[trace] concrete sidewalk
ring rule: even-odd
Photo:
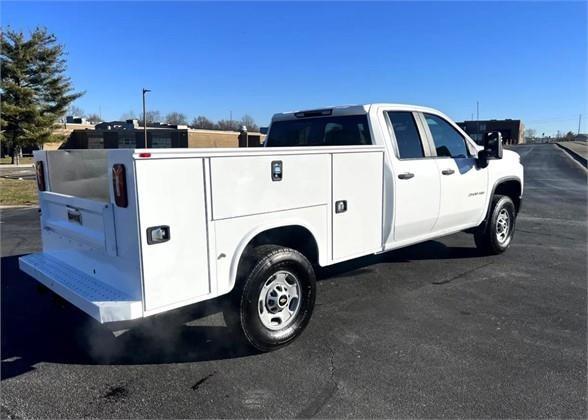
[[[557,145],[563,149],[569,154],[577,161],[583,165],[583,166],[588,168],[588,143],[581,141],[570,141],[568,142],[558,142]]]

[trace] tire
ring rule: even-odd
[[[475,243],[478,249],[484,254],[495,255],[504,252],[510,245],[514,236],[516,217],[516,212],[514,204],[510,197],[502,195],[495,195],[492,200],[492,203],[489,210],[489,217],[483,224],[478,227],[474,234]]]
[[[241,333],[250,345],[262,352],[275,350],[289,344],[301,334],[309,322],[314,308],[316,289],[316,280],[313,266],[304,255],[293,249],[275,245],[264,245],[254,248],[248,264],[245,264],[245,270],[251,269],[249,273],[245,272],[240,283],[236,285],[231,297],[223,309],[225,321],[228,327]]]

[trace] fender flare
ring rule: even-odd
[[[480,225],[486,225],[491,212],[492,197],[494,196],[496,190],[499,185],[509,181],[517,181],[520,185],[522,195],[523,184],[520,178],[515,176],[506,176],[497,179],[494,184],[492,188],[491,193],[488,197],[488,201],[486,205],[486,211],[483,219]],[[519,208],[520,210],[520,205]],[[517,212],[518,214],[518,209]]]

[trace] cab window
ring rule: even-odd
[[[371,145],[372,143],[366,115],[351,115],[349,116],[342,116],[313,118],[309,118],[272,122],[266,142],[267,147],[323,146],[338,146]]]
[[[423,158],[424,154],[422,143],[412,112],[400,111],[391,111],[387,113],[391,123],[397,143],[399,156],[400,159]]]
[[[424,114],[435,145],[437,156],[441,157],[466,158],[469,156],[465,141],[459,132],[445,120],[435,115],[429,114]]]

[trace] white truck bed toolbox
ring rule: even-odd
[[[122,292],[48,255],[40,253],[36,253],[19,258],[20,269],[33,277],[65,299],[70,302],[102,323],[106,322],[130,320],[142,317],[142,302],[134,299]]]

